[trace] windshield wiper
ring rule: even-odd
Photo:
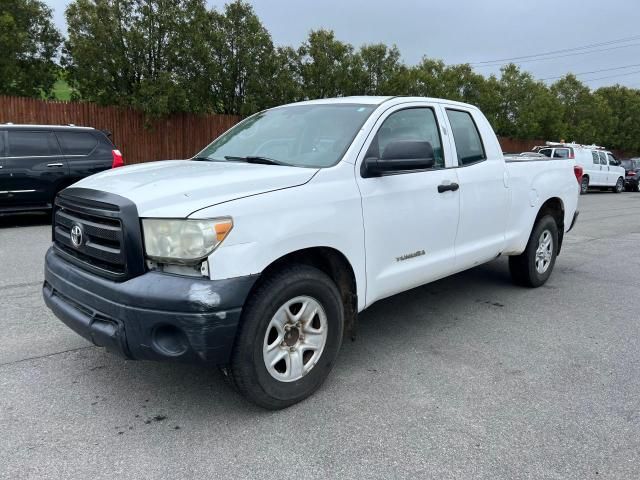
[[[242,162],[259,164],[272,165],[289,166],[286,163],[266,157],[260,156],[244,156],[246,157],[238,156],[225,156],[224,158],[229,161],[242,161]]]
[[[221,162],[225,160],[221,160],[209,157],[197,156],[195,157],[193,157],[189,160],[196,161],[202,161],[217,162]]]

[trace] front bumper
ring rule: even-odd
[[[96,345],[130,359],[160,360],[196,363],[225,364],[229,360],[243,304],[257,276],[251,276],[215,281],[153,272],[149,272],[124,282],[114,282],[88,272],[66,261],[51,248],[45,256],[45,278],[43,292],[45,303],[59,319],[76,332]]]

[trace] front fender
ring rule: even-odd
[[[232,216],[234,223],[233,229],[220,247],[209,256],[210,277],[215,280],[258,274],[275,261],[292,252],[315,247],[329,247],[342,253],[352,266],[355,275],[359,299],[364,301],[366,284],[365,267],[364,232],[360,196],[353,174],[353,165],[341,164],[335,167],[323,170],[312,180],[304,185],[237,200],[198,211],[197,218],[208,218],[220,216]]]

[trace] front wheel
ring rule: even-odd
[[[229,370],[235,385],[244,396],[257,405],[270,409],[286,408],[306,398],[319,388],[329,373],[336,359],[342,342],[344,319],[344,311],[340,293],[331,278],[318,269],[304,265],[294,265],[278,272],[265,279],[252,295],[245,307],[233,351]]]
[[[621,193],[624,189],[624,182],[623,178],[620,177],[617,181],[615,186],[613,189],[614,193]]]
[[[524,252],[520,255],[509,257],[509,267],[512,279],[518,285],[530,287],[538,287],[544,284],[550,276],[554,267],[558,249],[558,228],[554,218],[549,215],[545,215],[536,222]]]

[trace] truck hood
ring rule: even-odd
[[[135,203],[140,217],[160,217],[183,218],[200,209],[240,198],[301,185],[309,181],[318,170],[309,168],[254,164],[238,162],[218,162],[174,160],[146,163],[113,169],[91,176],[78,182],[72,186],[104,191],[126,197]]]

